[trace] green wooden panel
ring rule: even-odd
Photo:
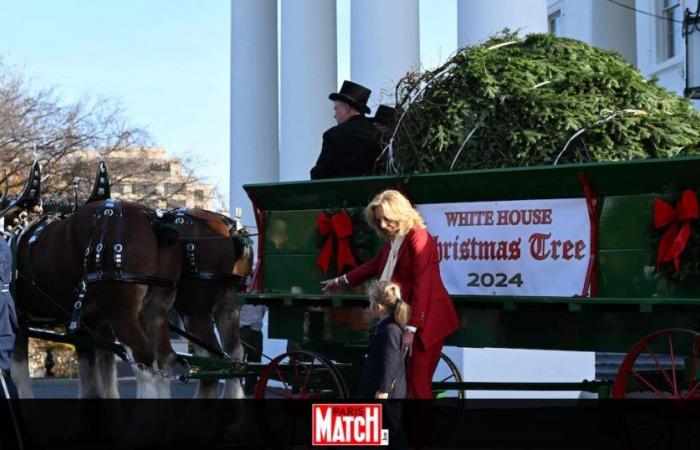
[[[322,274],[315,264],[316,260],[316,255],[271,255],[265,259],[264,268],[264,288],[265,292],[274,293],[317,294],[321,294],[320,281],[337,276],[334,274]]]
[[[267,259],[270,255],[283,254],[310,254],[318,252],[316,221],[316,217],[321,210],[301,210],[297,211],[269,211],[266,216],[264,251]]]
[[[318,255],[320,248],[320,243],[316,227],[316,219],[318,214],[325,210],[300,210],[298,211],[271,211],[267,213],[266,222],[264,251],[267,257],[283,254],[309,254]],[[377,252],[384,244],[376,234],[371,233],[370,237],[374,238],[373,246]],[[353,238],[350,238],[351,249],[353,246]],[[354,224],[356,230],[357,225]]]
[[[660,297],[665,298],[700,298],[700,285],[681,284],[670,281],[663,276],[655,272],[655,267],[652,263],[653,250],[645,250],[631,251],[599,251],[599,258],[600,263],[599,272],[599,295],[605,297],[623,297],[646,298]]]
[[[460,319],[460,329],[448,338],[447,345],[478,348],[484,347],[590,351],[626,352],[642,337],[654,331],[665,328],[685,328],[700,331],[700,305],[672,305],[667,309],[657,306],[653,313],[640,313],[638,305],[634,307],[608,305],[606,309],[596,308],[579,312],[569,312],[559,304],[533,303],[526,308],[519,308],[515,311],[506,310],[495,302],[490,305],[467,298],[459,298],[454,300]],[[296,307],[270,306],[269,337],[294,340],[306,348],[323,349],[324,354],[333,352],[333,359],[350,362],[358,354],[347,351],[366,345],[371,322],[366,319],[365,308]]]
[[[338,273],[332,272],[325,274],[320,271],[316,265],[316,255],[271,255],[265,259],[264,268],[264,291],[268,293],[281,294],[289,293],[297,295],[321,295],[320,281],[335,277]],[[365,290],[362,285],[353,289],[349,288],[341,292],[360,294],[364,294]]]
[[[654,195],[647,195],[623,196],[610,196],[603,199],[600,207],[599,230],[599,250],[605,250],[634,249],[647,251],[651,249],[650,240],[650,234],[652,223],[652,203]]]
[[[579,174],[584,172],[599,196],[645,194],[663,191],[664,186],[674,184],[681,186],[697,184],[700,171],[700,157],[663,159],[650,159],[637,161],[515,168],[409,175],[400,177],[390,176],[321,180],[249,185],[243,186],[263,210],[293,210],[340,207],[363,206],[377,193],[386,188],[395,188],[400,185],[415,203],[427,203],[579,197],[583,195]]]

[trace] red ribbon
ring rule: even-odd
[[[333,243],[336,238],[338,242],[337,265],[338,275],[345,266],[356,267],[357,265],[354,259],[349,243],[349,237],[353,234],[351,217],[344,211],[330,217],[323,213],[319,213],[317,217],[316,224],[318,232],[321,236],[327,236],[326,242],[322,248],[316,262],[321,271],[327,274],[333,252]]]
[[[680,255],[685,248],[692,231],[690,220],[699,218],[698,203],[698,199],[696,193],[690,189],[686,189],[683,193],[675,208],[663,200],[657,199],[654,200],[654,228],[658,229],[669,226],[662,236],[657,249],[657,270],[661,263],[673,261],[677,272],[680,266]]]

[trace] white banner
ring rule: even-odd
[[[536,200],[430,204],[416,205],[426,221],[431,234],[437,238],[441,276],[449,293],[453,295],[554,296],[570,297],[582,294],[590,256],[590,222],[585,198],[570,199]]]

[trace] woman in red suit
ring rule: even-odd
[[[393,190],[386,190],[376,196],[364,211],[365,220],[387,242],[379,253],[371,260],[340,277],[321,282],[324,292],[328,293],[345,284],[355,286],[373,277],[399,284],[405,300],[411,307],[411,316],[403,335],[404,350],[407,355],[407,379],[410,398],[432,399],[432,377],[436,369],[445,339],[460,327],[456,311],[440,277],[436,242],[427,231],[424,220],[400,192]]]

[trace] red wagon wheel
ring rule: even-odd
[[[319,354],[309,351],[292,351],[280,355],[272,360],[263,370],[260,375],[255,389],[254,398],[259,399],[267,398],[278,399],[343,399],[349,397],[348,389],[341,375],[333,363],[328,359]]]
[[[685,329],[665,329],[651,333],[636,343],[625,357],[618,371],[613,390],[613,399],[629,398],[695,399],[700,399],[700,368],[698,364],[700,354],[700,333]]]

